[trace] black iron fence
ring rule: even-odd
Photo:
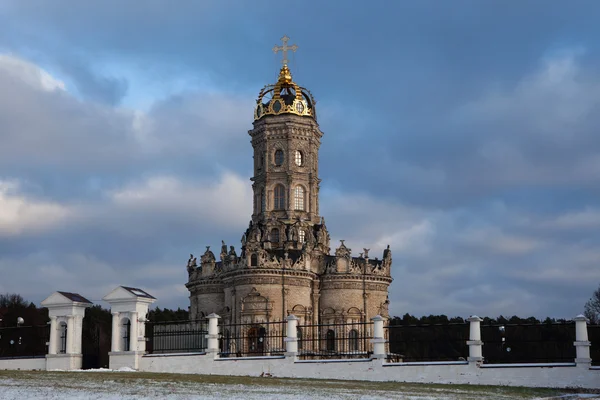
[[[600,325],[588,325],[588,336],[590,343],[591,341],[590,353],[592,360],[592,365],[596,366],[600,366]]]
[[[575,340],[575,325],[572,321],[568,323],[512,324],[481,325],[481,332],[483,344],[483,355],[485,363],[537,363],[574,362],[576,351],[573,344]]]
[[[8,327],[0,328],[0,358],[7,358],[30,357],[43,356],[47,354],[50,329],[49,325],[41,325],[39,326],[30,326]]]
[[[287,322],[283,321],[275,322],[261,322],[249,324],[231,324],[219,326],[219,348],[221,357],[242,357],[263,356],[284,355],[286,348],[285,337],[286,339]]]
[[[468,358],[468,347],[466,342],[469,338],[469,323],[449,323],[446,324],[391,325],[384,328],[388,342],[388,361],[392,362],[447,361],[462,361]]]
[[[301,359],[334,359],[357,358],[369,358],[373,353],[373,344],[370,342],[373,337],[373,322],[355,322],[357,323],[333,324],[303,325],[298,326],[297,330],[298,344],[298,357]]]
[[[207,323],[204,319],[194,321],[146,322],[146,348],[149,353],[175,353],[198,352],[204,352],[207,347]]]

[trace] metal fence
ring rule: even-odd
[[[50,330],[49,325],[42,325],[40,326],[30,326],[8,327],[0,328],[0,358],[10,358],[45,356],[47,353]]]
[[[574,362],[576,351],[573,344],[575,340],[575,325],[572,321],[568,323],[512,324],[481,325],[481,332],[483,344],[484,363],[540,363],[563,362]]]
[[[356,323],[334,324],[302,325],[298,326],[297,330],[298,344],[298,357],[301,359],[334,359],[357,358],[368,358],[372,355],[373,351],[371,340],[373,337],[373,322],[358,322]]]
[[[588,338],[591,343],[590,352],[592,360],[592,365],[596,366],[600,366],[600,325],[588,325]]]
[[[196,320],[193,321],[146,322],[146,348],[149,353],[173,353],[196,352],[204,352],[207,347],[207,322],[203,320]]]
[[[388,355],[387,360],[391,362],[442,361],[457,361],[466,360],[468,356],[468,347],[466,342],[469,338],[469,323],[450,323],[446,324],[391,325],[384,328],[388,344]]]
[[[285,337],[286,339],[287,322],[283,321],[277,321],[275,322],[263,322],[248,324],[231,324],[219,326],[219,345],[221,357],[242,357],[263,356],[284,355],[286,348]]]

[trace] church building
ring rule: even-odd
[[[274,51],[282,51],[284,57],[277,81],[264,87],[259,93],[254,112],[253,128],[249,132],[254,152],[253,211],[248,228],[243,232],[239,254],[233,246],[228,246],[222,241],[220,252],[216,257],[208,245],[199,262],[191,255],[187,267],[189,279],[186,285],[190,293],[190,318],[199,319],[211,313],[219,314],[224,324],[247,324],[285,320],[288,315],[293,314],[300,318],[300,324],[320,324],[366,322],[376,315],[388,316],[388,287],[392,281],[391,274],[392,254],[388,246],[381,259],[371,258],[368,249],[355,258],[343,240],[331,255],[330,235],[323,216],[319,213],[319,150],[323,133],[318,126],[315,100],[310,92],[293,81],[287,58],[287,50],[296,51],[297,45],[287,46],[288,38],[284,36],[282,46],[275,46]]]

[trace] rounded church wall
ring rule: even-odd
[[[196,319],[204,317],[212,313],[219,313],[223,307],[224,303],[224,294],[221,287],[218,292],[208,293],[201,293],[196,295],[193,303],[190,316],[192,319]]]
[[[380,307],[387,299],[389,284],[384,282],[366,280],[363,285],[362,279],[324,279],[322,284],[319,309],[321,320],[335,318],[340,322],[346,322],[346,320],[354,319],[351,314],[356,314],[352,308],[358,309],[362,312],[365,308],[363,293],[367,293],[366,319],[369,319],[380,313]],[[342,311],[346,317],[342,319]],[[335,317],[331,315],[333,309]]]

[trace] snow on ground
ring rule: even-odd
[[[40,372],[0,371],[0,399],[6,400],[43,399],[101,400],[124,399],[257,399],[263,400],[268,399],[296,400],[303,399],[370,399],[375,400],[390,399],[425,400],[435,399],[446,400],[497,399],[567,399],[584,398],[577,395],[565,395],[556,391],[540,389],[428,385],[342,381],[322,381],[312,380],[186,375],[152,374],[104,370],[93,371],[59,372]],[[599,395],[587,395],[591,398],[600,399]]]

